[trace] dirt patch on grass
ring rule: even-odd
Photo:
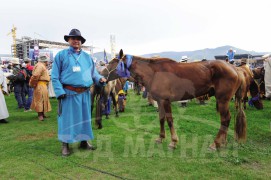
[[[16,140],[21,141],[29,141],[38,140],[50,138],[58,136],[56,134],[56,132],[44,132],[46,133],[33,134],[29,134],[17,137]]]

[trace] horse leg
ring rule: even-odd
[[[171,103],[170,101],[164,101],[165,116],[167,120],[168,125],[170,129],[171,137],[171,142],[168,147],[171,149],[175,149],[178,141],[178,137],[175,131],[173,120],[172,114]]]
[[[165,120],[165,113],[164,108],[159,102],[158,100],[157,104],[158,103],[159,114],[160,126],[160,133],[159,137],[155,140],[157,144],[158,143],[162,143],[162,142],[165,137],[165,126],[164,128]]]
[[[101,100],[100,95],[97,95],[96,106],[96,114],[95,123],[98,127],[98,129],[102,129],[102,115],[101,104]]]
[[[248,109],[246,107],[246,102],[248,101],[248,97],[246,92],[245,95],[243,99],[243,105],[244,109]]]
[[[227,133],[230,122],[231,117],[229,109],[229,101],[231,100],[226,100],[220,101],[222,100],[217,100],[218,106],[218,110],[220,114],[221,125],[217,135],[213,144],[210,145],[210,149],[215,150],[218,148],[223,147],[221,146],[226,146],[227,142]]]
[[[94,102],[96,94],[95,91],[91,94],[91,117],[92,117],[94,106]],[[96,103],[97,103],[97,102],[96,101]]]
[[[117,107],[117,103],[115,97],[115,93],[111,92],[110,94],[113,102],[113,104],[115,111],[115,116],[118,117],[119,117],[119,116],[118,112],[119,114]]]

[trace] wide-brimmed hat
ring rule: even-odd
[[[41,55],[40,57],[39,55],[38,61],[41,62],[47,62],[51,60],[45,55]]]
[[[246,64],[247,63],[247,59],[246,58],[242,58],[241,60],[241,64]]]
[[[81,32],[77,29],[72,29],[69,34],[70,35],[66,35],[65,34],[64,39],[67,43],[70,37],[79,37],[81,41],[82,44],[84,44],[86,40],[84,40],[86,39],[81,36]]]
[[[187,62],[189,60],[187,56],[182,56],[180,62]]]
[[[28,63],[32,61],[30,58],[25,58],[24,61],[26,63]]]
[[[19,59],[20,58],[12,58],[10,61],[10,63],[14,64],[18,64],[16,65],[20,64]]]
[[[99,64],[101,66],[105,66],[105,62],[104,61],[100,61]]]

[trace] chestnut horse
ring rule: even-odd
[[[239,103],[235,126],[235,136],[238,141],[245,140],[246,138],[246,118],[242,106],[241,108],[243,82],[240,78],[238,73],[235,67],[223,61],[207,61],[191,63],[179,63],[167,58],[146,58],[128,55],[124,55],[122,50],[121,50],[118,58],[113,59],[102,73],[109,81],[121,77],[136,77],[147,89],[151,94],[154,100],[158,102],[159,109],[160,129],[160,135],[156,142],[161,144],[165,136],[165,130],[164,126],[166,118],[171,134],[171,143],[169,144],[169,148],[175,149],[179,138],[178,137],[175,131],[172,114],[171,102],[176,101],[191,99],[211,92],[216,97],[217,103],[217,109],[220,113],[221,125],[217,135],[214,141],[209,147],[214,150],[226,144],[228,127],[229,127],[231,116],[229,110],[229,105],[231,98],[235,95]]]
[[[250,92],[250,94],[252,97],[249,101],[249,105],[254,106],[258,109],[263,109],[263,104],[260,98],[260,92],[258,84],[257,84],[253,78],[253,74],[252,72],[247,65],[242,65],[238,67],[236,67],[239,72],[243,74],[244,78],[244,82],[243,82],[245,87],[243,90],[243,101],[244,109],[246,109],[246,102],[248,99],[247,93]]]

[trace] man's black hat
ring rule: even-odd
[[[86,40],[84,40],[86,39],[81,36],[81,32],[77,29],[72,29],[69,34],[70,35],[65,35],[64,38],[67,43],[70,37],[79,37],[81,41],[82,44],[84,44]]]

